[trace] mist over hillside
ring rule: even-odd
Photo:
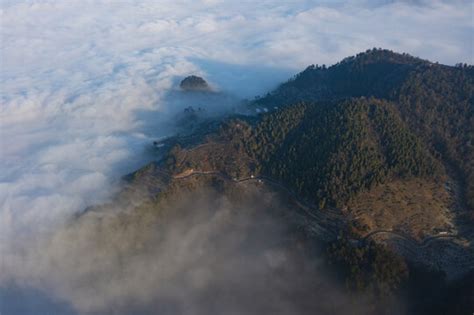
[[[296,210],[299,200],[281,196],[282,192],[254,176],[268,176],[320,207],[344,208],[346,217],[357,217],[350,229],[359,237],[374,230],[403,229],[415,241],[441,233],[468,235],[470,228],[448,211],[472,207],[472,66],[451,67],[458,62],[472,64],[472,4],[468,1],[277,1],[256,3],[249,1],[92,1],[5,0],[0,5],[0,310],[1,314],[59,314],[156,313],[164,314],[277,313],[286,314],[368,312],[372,293],[362,292],[357,302],[334,277],[326,277],[329,268],[319,261],[327,254],[306,224],[309,217],[275,218],[272,209]],[[190,75],[205,78],[211,91],[182,91],[179,82]],[[268,201],[238,191],[244,202],[233,194],[237,180],[249,177],[257,195],[265,191]],[[384,64],[372,67],[370,54],[358,54],[372,47],[382,47],[409,54],[387,54],[377,49]],[[381,304],[403,314],[410,307],[393,295]],[[384,209],[396,209],[407,200],[406,212],[389,217]],[[183,212],[158,223],[160,210]],[[192,173],[198,169],[213,180],[196,179]],[[317,156],[311,149],[322,143],[327,151]],[[187,196],[177,203],[157,204],[180,195]],[[348,154],[348,144],[361,150],[359,155]],[[435,210],[423,212],[418,205],[426,202]],[[301,131],[316,142],[292,136]],[[192,194],[202,186],[213,193]],[[340,137],[347,141],[334,147],[333,139]],[[309,136],[324,125],[328,132]],[[222,294],[216,303],[209,302],[216,292]],[[427,218],[412,225],[411,216]],[[282,270],[273,260],[289,262]],[[260,231],[259,220],[272,222]],[[316,165],[302,156],[322,159]],[[383,144],[384,136],[397,145]],[[214,218],[225,220],[213,226]],[[227,193],[235,197],[227,203]],[[248,232],[248,240],[239,238]],[[402,147],[402,154],[392,153]]]

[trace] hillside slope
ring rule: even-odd
[[[310,67],[265,97],[245,106],[257,115],[232,115],[221,121],[203,124],[191,135],[167,139],[160,152],[164,158],[127,177],[132,191],[147,192],[151,197],[137,212],[154,217],[169,200],[180,200],[185,194],[211,190],[238,203],[249,201],[245,192],[251,191],[256,200],[277,197],[278,203],[265,209],[273,216],[282,216],[292,231],[297,231],[297,243],[306,240],[327,246],[328,252],[323,256],[334,264],[336,273],[350,290],[375,293],[374,301],[381,301],[395,292],[410,292],[407,306],[413,314],[425,313],[429,305],[429,314],[461,313],[470,306],[474,292],[467,276],[474,268],[474,230],[472,205],[473,169],[473,68],[438,65],[406,55],[383,50],[371,50],[329,67]],[[413,292],[421,297],[412,299]]]
[[[465,65],[454,67],[431,63],[405,54],[399,54],[386,50],[374,49],[345,59],[339,63],[327,68],[323,66],[311,66],[266,96],[256,101],[255,107],[265,106],[271,109],[275,106],[290,105],[303,101],[331,101],[361,96],[382,98],[394,104],[394,110],[400,114],[400,118],[417,137],[429,148],[432,153],[450,169],[452,175],[460,178],[464,205],[474,211],[474,67]]]
[[[381,100],[360,98],[332,103],[300,104],[267,116],[257,125],[254,132],[244,141],[250,155],[260,161],[260,168],[263,173],[278,179],[290,186],[300,195],[320,203],[322,208],[327,205],[340,207],[358,192],[394,178],[431,177],[441,176],[443,172],[440,164],[418,138],[407,128],[398,115],[395,105]],[[294,120],[295,110],[306,112],[292,128],[285,122]],[[285,138],[280,136],[286,132]]]
[[[257,100],[248,107],[256,109],[263,107],[275,109],[253,117],[247,116],[231,117],[221,123],[220,130],[209,135],[196,147],[176,147],[166,156],[166,169],[183,178],[196,173],[204,174],[221,173],[232,179],[240,179],[260,176],[279,182],[300,198],[315,205],[321,211],[337,209],[345,215],[350,231],[360,236],[368,235],[376,231],[399,232],[416,240],[438,235],[457,235],[461,232],[468,238],[472,237],[472,223],[473,151],[473,67],[451,67],[432,63],[404,54],[398,54],[385,50],[374,49],[346,59],[331,67],[310,67],[263,98]]]

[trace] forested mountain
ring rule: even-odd
[[[291,209],[308,220],[303,224],[310,239],[324,239],[329,248],[326,258],[335,268],[350,290],[372,292],[375,301],[393,293],[415,295],[417,298],[408,297],[408,313],[461,314],[471,304],[474,307],[474,289],[470,283],[474,266],[474,67],[461,65],[454,67],[437,64],[404,54],[398,54],[387,50],[373,49],[353,57],[347,58],[331,67],[311,66],[265,96],[245,105],[246,112],[253,112],[255,115],[231,115],[189,142],[189,137],[175,138],[174,145],[157,165],[170,175],[173,194],[184,189],[192,190],[210,186],[221,192],[234,191],[239,185],[252,189],[267,189],[283,196]],[[384,303],[374,302],[381,308],[373,313],[384,313]],[[155,174],[155,166],[144,172],[146,174]],[[246,183],[256,183],[252,188],[245,186]]]
[[[264,106],[275,110],[253,117],[231,117],[221,124],[220,132],[207,139],[227,144],[225,148],[181,153],[179,147],[172,150],[167,159],[169,168],[177,173],[190,169],[211,169],[223,172],[234,178],[256,175],[268,176],[284,184],[301,197],[318,205],[321,209],[327,207],[347,208],[351,204],[360,209],[360,194],[381,185],[396,184],[378,190],[389,190],[395,199],[404,194],[407,204],[422,204],[436,198],[432,212],[441,212],[446,208],[459,207],[471,210],[469,216],[474,217],[474,68],[465,65],[454,67],[436,64],[407,55],[379,49],[373,49],[342,61],[328,68],[321,66],[311,66],[264,97],[257,100],[248,106],[255,109]],[[388,206],[382,193],[376,193],[383,208],[397,207],[393,204]],[[406,216],[425,216],[418,212],[411,213]],[[402,191],[412,191],[410,197]],[[406,185],[417,185],[416,190]],[[364,205],[375,210],[373,205]],[[447,187],[455,183],[455,187]]]
[[[348,109],[336,101],[355,97],[378,98],[386,101],[384,105],[374,106],[379,109],[384,108],[390,117],[385,119],[397,121],[395,129],[400,129],[401,134],[407,133],[416,138],[414,141],[429,149],[431,153],[460,177],[463,182],[463,194],[469,207],[474,209],[474,67],[465,65],[452,67],[429,62],[404,54],[398,54],[387,50],[373,49],[354,57],[350,57],[330,67],[320,66],[311,66],[266,96],[257,100],[255,106],[291,106],[302,101],[317,103],[330,101],[337,106],[331,106],[332,115],[343,115]],[[346,114],[359,119],[360,111],[368,111],[363,108],[371,105],[369,99],[345,102],[351,108],[357,108],[354,102],[358,103],[362,108]],[[380,109],[370,115],[380,116]],[[394,148],[394,151],[402,152],[403,148]],[[374,156],[373,165],[379,159]],[[281,172],[273,168],[272,173]],[[319,104],[316,108],[327,107]],[[381,141],[391,142],[388,138]],[[340,132],[333,129],[334,134]],[[366,135],[359,134],[363,139]],[[359,121],[361,125],[369,126]],[[392,133],[399,132],[392,129]],[[385,102],[376,101],[380,104]]]
[[[394,104],[373,98],[357,98],[332,103],[298,104],[268,115],[254,128],[254,132],[244,142],[250,155],[260,162],[259,169],[263,173],[283,181],[301,195],[319,203],[321,208],[327,206],[341,206],[362,189],[368,189],[377,184],[396,177],[405,178],[413,176],[424,177],[433,177],[442,175],[442,166],[430,153],[426,146],[411,132],[400,118]]]
[[[324,65],[311,65],[292,79],[281,85],[274,91],[259,99],[256,103],[264,105],[287,105],[299,101],[309,101],[330,100],[350,97],[369,96],[388,98],[393,95],[394,91],[402,84],[413,71],[430,68],[433,64],[427,61],[404,54],[398,54],[387,50],[373,49],[345,59],[329,68]]]
[[[440,154],[443,160],[451,165],[463,180],[464,193],[469,207],[474,210],[474,67],[451,67],[435,65],[435,66],[412,73],[399,88],[394,96],[395,101],[403,118],[409,125],[412,130],[431,146],[432,150]]]

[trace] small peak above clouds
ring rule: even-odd
[[[190,75],[183,79],[180,84],[180,88],[185,91],[206,91],[208,92],[213,91],[212,90],[208,83],[201,77],[193,75]]]

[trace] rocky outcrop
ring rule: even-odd
[[[198,76],[192,75],[183,79],[180,84],[181,89],[185,91],[211,91],[210,87],[206,81],[202,78]]]

